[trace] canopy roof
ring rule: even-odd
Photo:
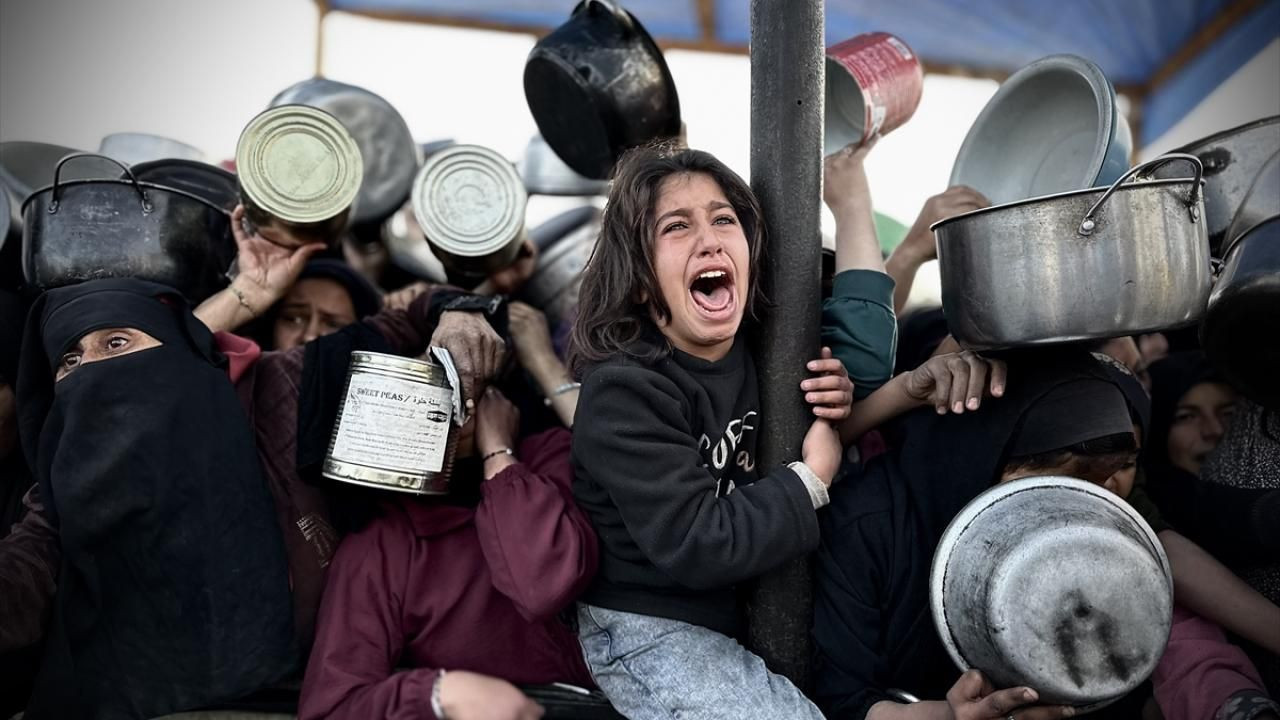
[[[1140,106],[1139,138],[1152,141],[1189,112],[1205,96],[1272,41],[1280,37],[1280,0],[826,0],[826,37],[828,45],[866,31],[881,30],[900,36],[922,57],[928,71],[1002,78],[1037,58],[1054,53],[1075,53],[1098,63],[1114,84]],[[323,8],[377,17],[468,27],[542,34],[566,20],[577,0],[321,0]],[[664,47],[745,53],[750,37],[750,0],[626,0],[622,2]]]

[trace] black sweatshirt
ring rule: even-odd
[[[737,634],[740,616],[735,585],[817,547],[819,529],[813,503],[804,483],[794,471],[782,466],[761,478],[756,467],[757,438],[761,425],[755,367],[740,339],[724,359],[710,363],[676,350],[649,365],[622,356],[593,367],[585,377],[576,414],[572,451],[575,498],[592,521],[601,542],[600,572],[582,600],[600,607],[685,621],[730,635]]]

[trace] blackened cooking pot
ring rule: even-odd
[[[1210,360],[1229,382],[1252,400],[1273,410],[1280,409],[1280,330],[1280,214],[1260,223],[1236,238],[1226,252],[1225,265],[1215,284],[1201,332],[1201,341]]]
[[[139,181],[123,164],[124,179],[61,180],[63,165],[84,158],[103,158],[92,154],[77,154],[62,159],[55,168],[53,184],[34,192],[23,205],[24,226],[23,269],[27,282],[41,290],[98,278],[137,277],[178,288],[192,303],[198,303],[227,284],[225,275],[236,255],[229,212],[187,191]]]
[[[615,163],[625,150],[660,138],[677,136],[681,127],[679,104],[675,84],[659,48],[635,17],[616,4],[602,0],[584,0],[575,7],[568,21],[537,42],[529,55],[523,76],[527,101],[542,136],[559,157],[577,173],[597,180],[609,179]]]

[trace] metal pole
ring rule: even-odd
[[[800,458],[801,442],[813,416],[804,403],[798,384],[806,377],[805,363],[817,355],[819,341],[821,240],[820,217],[822,158],[824,55],[823,48],[824,0],[751,0],[751,181],[763,208],[770,246],[761,280],[772,305],[763,318],[757,361],[764,423],[760,449],[761,467],[773,467]],[[749,643],[774,671],[786,675],[803,690],[809,683],[812,588],[810,559],[802,557],[759,579],[748,605]]]

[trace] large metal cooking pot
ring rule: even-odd
[[[205,156],[202,150],[188,144],[162,136],[144,133],[130,132],[109,134],[101,140],[98,153],[126,164],[131,165],[165,159],[178,159],[194,161],[203,161]]]
[[[1217,258],[1231,239],[1226,233],[1260,169],[1269,157],[1280,151],[1280,116],[1272,116],[1217,133],[1179,148],[1176,152],[1197,155],[1204,166],[1206,223],[1211,247]],[[1156,172],[1157,178],[1171,177],[1176,167]]]
[[[1225,265],[1216,282],[1201,331],[1201,342],[1210,360],[1229,382],[1253,401],[1280,411],[1280,322],[1280,213],[1252,228],[1235,239],[1227,251]]]
[[[34,192],[24,204],[23,270],[27,281],[42,290],[92,279],[115,277],[136,277],[161,283],[176,288],[196,304],[227,284],[225,275],[237,253],[230,227],[230,213],[189,192],[140,181],[122,164],[125,179],[63,180],[62,166],[82,158],[101,158],[93,155],[70,155],[56,165],[52,185]]]
[[[1017,71],[1004,82],[976,119],[959,150],[950,179],[950,185],[966,185],[982,192],[994,205],[1106,185],[1121,177],[1128,167],[1132,141],[1129,125],[1117,107],[1113,85],[1095,64],[1078,56],[1063,54],[1044,57]]]
[[[1012,481],[988,490],[960,511],[943,534],[933,560],[930,583],[931,612],[943,644],[960,669],[979,668],[996,687],[1034,687],[1041,703],[1074,705],[1085,711],[1105,705],[1125,695],[1149,676],[1162,655],[1171,628],[1173,589],[1170,565],[1154,532],[1133,508],[1112,493],[1087,482],[1067,477],[1036,477]]]
[[[635,17],[620,6],[606,0],[584,0],[575,7],[568,21],[538,41],[528,57],[523,78],[526,98],[540,132],[557,155],[579,174],[598,180],[610,178],[614,164],[625,150],[657,139],[677,136],[681,127],[679,103],[674,82],[659,48]]]
[[[1211,287],[1211,266],[1203,216],[1200,162],[1192,155],[1169,155],[1133,168],[1108,188],[1076,191],[976,210],[933,224],[937,243],[943,302],[952,334],[965,348],[985,350],[1113,337],[1191,325],[1202,318]],[[1194,178],[1123,182],[1130,177],[1176,159],[1194,166]]]
[[[337,118],[355,139],[364,166],[359,195],[353,207],[350,219],[351,224],[381,223],[398,210],[409,197],[419,162],[418,148],[404,119],[390,103],[380,96],[363,88],[316,77],[298,83],[281,92],[270,102],[270,108],[294,104],[311,106],[325,111]]]

